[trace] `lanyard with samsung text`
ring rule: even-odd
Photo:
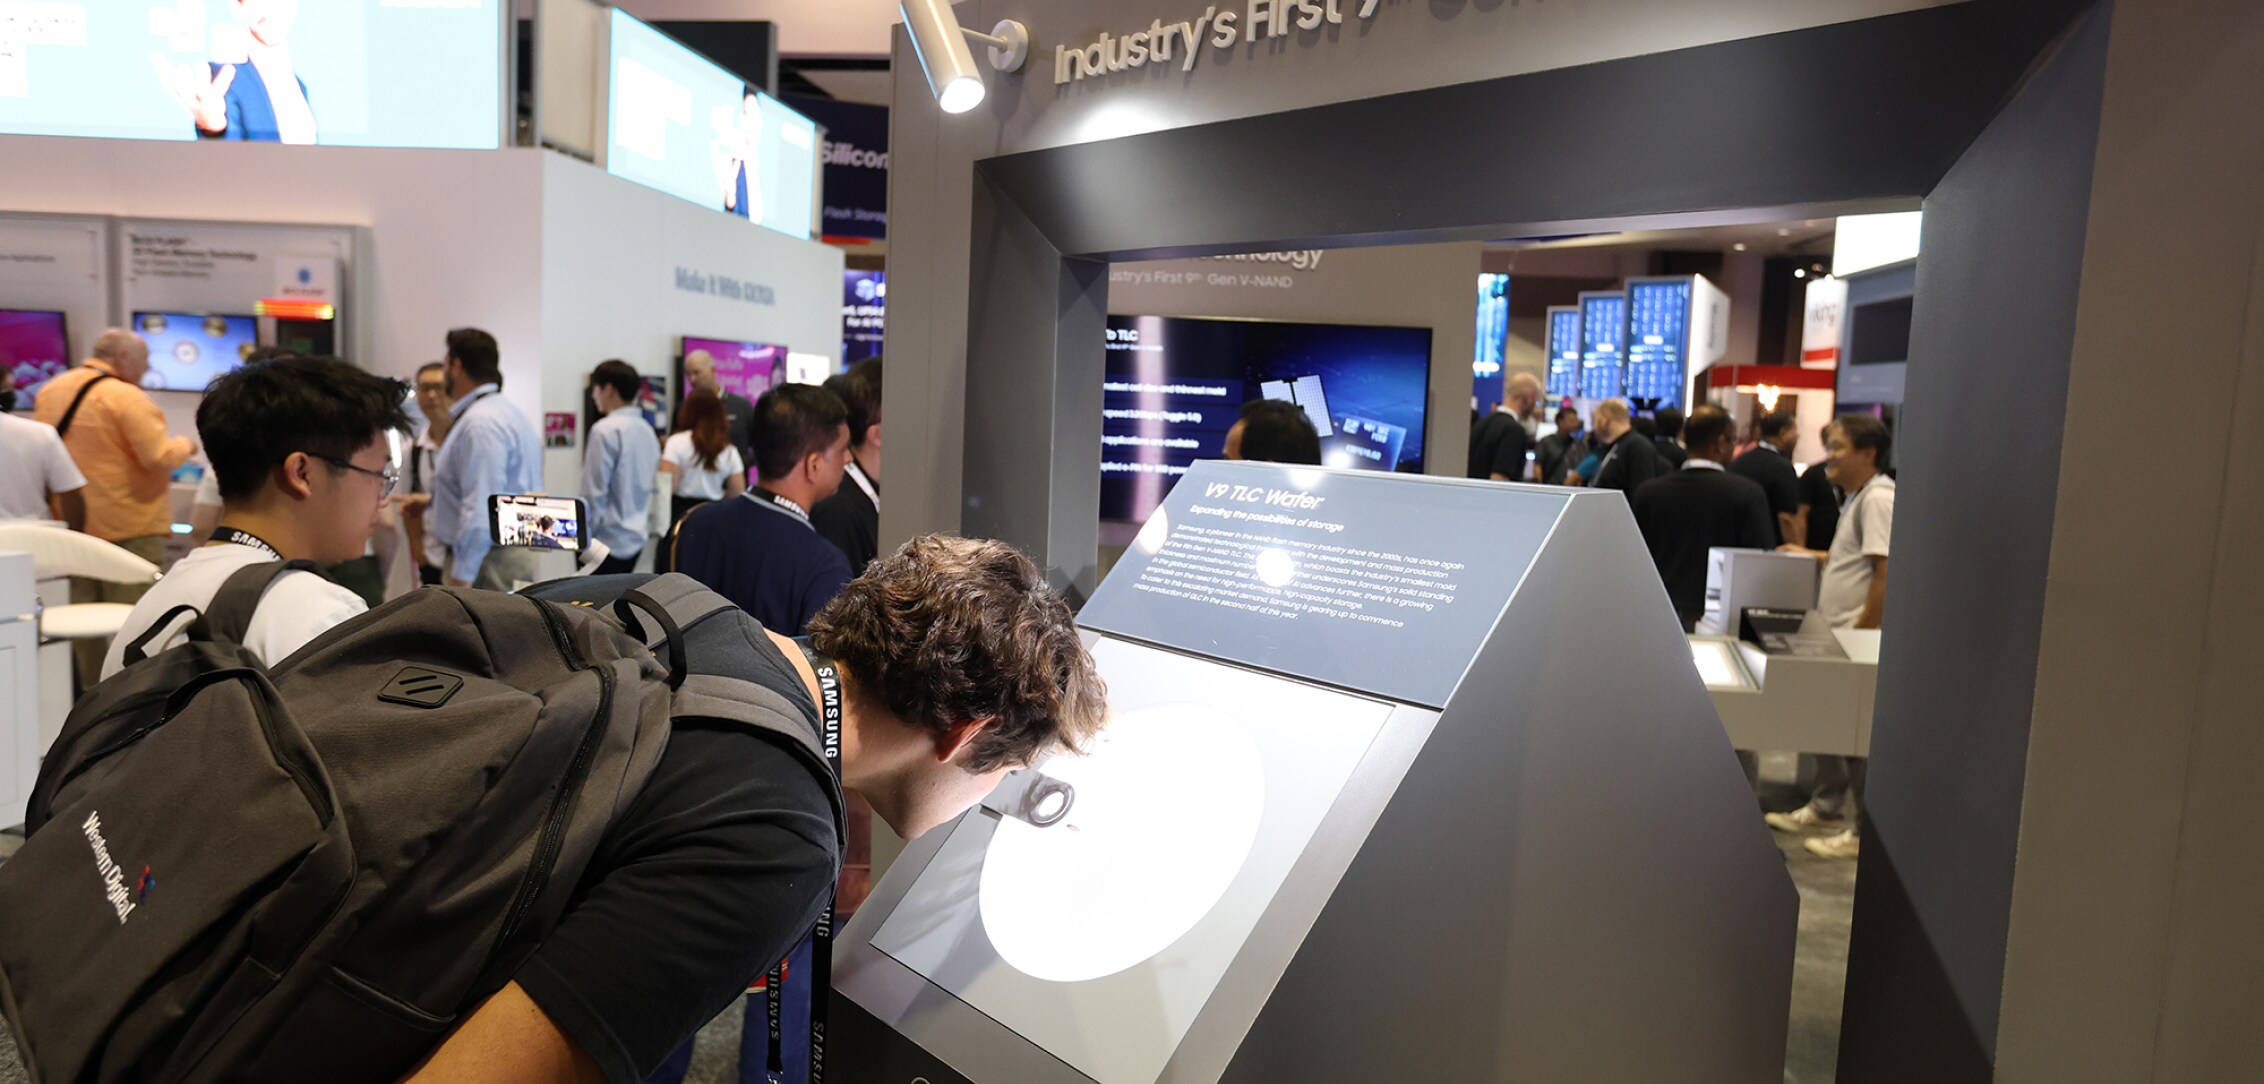
[[[824,1079],[826,1022],[830,983],[834,914],[833,886],[828,887],[828,898],[811,935],[808,1084],[822,1084]],[[841,733],[843,713],[843,691],[839,667],[835,660],[812,647],[806,638],[796,639],[818,680],[823,756],[838,782],[841,774]],[[779,1084],[784,1080],[783,1026],[783,989],[787,973],[783,960],[768,974],[766,997],[768,1036],[767,1080]],[[798,511],[800,507],[782,498],[776,498]]]
[[[282,555],[270,544],[254,535],[232,527],[222,526],[215,529],[208,539],[213,542],[227,543],[245,546],[261,551],[278,561],[284,560]]]
[[[747,492],[746,496],[760,505],[773,508],[808,526],[811,522],[811,518],[808,510],[798,502],[763,488],[757,487]]]

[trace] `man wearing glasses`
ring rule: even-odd
[[[122,670],[126,648],[162,622],[166,625],[141,648],[149,656],[184,641],[193,615],[177,608],[205,609],[232,573],[257,563],[304,559],[326,567],[362,556],[383,503],[397,482],[386,433],[407,430],[404,382],[377,376],[336,358],[293,358],[250,363],[214,381],[197,412],[197,425],[218,482],[223,505],[217,526],[203,545],[182,559],[137,602],[104,657],[103,678]],[[318,635],[367,609],[363,598],[314,572],[290,572],[273,581],[254,614],[244,645],[268,666],[276,664]]]

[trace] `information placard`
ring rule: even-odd
[[[1197,462],[1149,521],[1079,616],[1088,627],[1418,704],[1442,708],[1523,578],[1569,498],[1549,489],[1425,477],[1221,461]]]

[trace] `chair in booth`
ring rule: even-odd
[[[115,544],[58,526],[35,523],[0,523],[0,549],[30,553],[39,580],[75,576],[122,584],[148,584],[158,578],[159,567]],[[133,607],[122,603],[76,603],[43,607],[38,621],[42,645],[107,638],[117,633]],[[44,736],[51,738],[58,730],[73,698],[68,665],[64,665],[59,689],[46,689],[48,673],[42,672],[41,721]],[[88,674],[81,677],[89,685],[100,675]]]

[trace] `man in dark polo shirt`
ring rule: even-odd
[[[1541,382],[1530,373],[1520,372],[1512,375],[1506,387],[1504,400],[1494,412],[1473,425],[1467,474],[1469,478],[1503,481],[1527,481],[1528,455],[1533,445],[1525,426],[1527,419],[1538,417],[1543,394]]]
[[[1801,508],[1799,476],[1789,456],[1797,441],[1797,425],[1795,415],[1780,410],[1763,416],[1758,423],[1759,444],[1735,459],[1728,469],[1758,483],[1768,497],[1777,528],[1779,543],[1804,541],[1806,534]]]
[[[1600,463],[1596,477],[1587,483],[1594,488],[1619,490],[1631,495],[1646,483],[1669,472],[1669,467],[1652,439],[1636,431],[1628,405],[1623,399],[1612,398],[1599,403],[1593,410],[1593,427],[1599,442]]]
[[[814,529],[809,510],[838,491],[848,462],[849,430],[845,405],[831,392],[813,385],[783,384],[765,393],[754,405],[752,443],[758,485],[739,498],[713,502],[696,509],[679,524],[673,542],[675,567],[736,603],[772,631],[797,637],[854,575],[847,556]]]
[[[1689,456],[1684,467],[1642,486],[1630,499],[1631,508],[1685,632],[1703,615],[1709,551],[1716,547],[1768,549],[1776,533],[1765,494],[1753,481],[1727,472],[1722,465],[1734,446],[1734,420],[1720,407],[1708,403],[1695,409],[1684,427],[1684,440]]]

